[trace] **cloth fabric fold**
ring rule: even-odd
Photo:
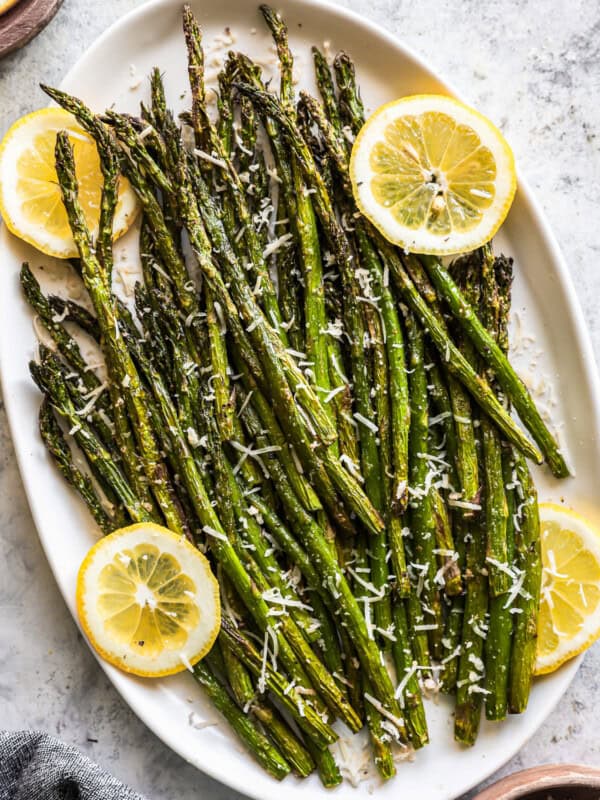
[[[110,775],[76,749],[45,733],[34,731],[0,732],[0,800],[143,800],[145,799]]]

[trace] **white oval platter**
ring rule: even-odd
[[[513,326],[514,358],[524,378],[535,388],[557,426],[577,477],[558,483],[543,468],[535,471],[541,499],[564,503],[600,522],[597,494],[600,478],[598,381],[591,347],[564,260],[529,190],[521,180],[515,203],[495,245],[516,258]],[[36,351],[31,315],[20,292],[18,274],[23,259],[36,266],[49,265],[54,275],[58,266],[11,236],[3,225],[0,234],[0,357],[3,391],[20,470],[39,535],[62,595],[75,619],[75,578],[84,555],[98,534],[83,507],[49,461],[37,432],[38,393],[30,379],[27,364]],[[282,786],[265,774],[242,749],[187,674],[157,681],[137,680],[104,663],[100,664],[122,697],[153,732],[187,761],[236,790],[260,800],[279,800],[283,791],[288,799],[331,796],[313,775],[307,782],[288,777]],[[578,660],[535,684],[528,713],[499,724],[483,724],[478,744],[468,751],[453,743],[451,705],[445,698],[427,704],[432,743],[411,762],[398,764],[398,777],[383,786],[372,773],[355,788],[347,781],[333,793],[338,800],[376,795],[383,800],[398,796],[417,796],[422,800],[451,800],[485,779],[516,753],[539,726],[564,693],[578,668]],[[153,0],[126,16],[101,36],[71,71],[61,86],[100,111],[114,103],[117,109],[135,112],[141,99],[147,100],[149,70],[157,64],[164,73],[169,101],[177,110],[189,104],[179,0]],[[380,28],[342,8],[317,0],[276,0],[289,26],[301,85],[313,90],[310,45],[327,43],[331,52],[345,48],[355,60],[367,110],[399,96],[426,92],[453,93],[425,63]],[[202,24],[210,63],[231,48],[243,50],[272,68],[274,53],[254,0],[203,0],[191,3]],[[126,259],[129,243],[126,237],[119,247]],[[29,602],[36,603],[33,586]]]

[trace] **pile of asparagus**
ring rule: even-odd
[[[79,258],[71,264],[88,292],[93,314],[75,302],[44,294],[26,263],[21,274],[24,293],[54,342],[41,348],[30,372],[44,396],[40,412],[40,432],[59,469],[81,496],[104,533],[129,523],[151,521],[165,525],[206,551],[220,583],[223,611],[222,631],[212,652],[192,669],[195,678],[256,759],[276,778],[318,772],[325,787],[339,784],[342,775],[329,748],[340,736],[331,724],[340,719],[353,733],[368,727],[375,764],[384,780],[394,775],[398,749],[418,749],[429,741],[422,696],[432,686],[455,696],[455,738],[473,745],[483,709],[491,721],[525,710],[532,680],[541,571],[537,498],[526,458],[546,463],[557,477],[569,470],[526,388],[507,359],[512,263],[486,246],[445,266],[434,257],[417,257],[394,248],[356,210],[348,176],[351,143],[365,119],[351,58],[339,52],[331,69],[321,51],[313,50],[320,100],[295,91],[286,28],[276,12],[260,7],[277,47],[281,76],[278,94],[264,86],[261,69],[242,53],[229,53],[219,78],[216,122],[207,109],[201,30],[187,6],[183,17],[192,105],[177,121],[168,108],[159,70],[151,75],[151,103],[135,117],[110,111],[100,117],[60,90],[43,87],[53,100],[72,113],[97,143],[104,180],[98,236],[93,240],[80,207],[71,143],[64,132],[56,137],[56,169]],[[112,226],[121,174],[131,182],[143,210],[139,250],[143,280],[136,285],[134,309],[113,293]],[[106,380],[101,380],[81,354],[74,328],[96,339],[106,361]],[[531,440],[510,414],[515,409]],[[79,467],[72,444],[88,463]]]

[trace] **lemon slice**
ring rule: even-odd
[[[538,628],[537,657],[535,671],[538,675],[554,671],[565,662],[589,647],[600,635],[600,534],[580,515],[553,504],[541,504],[540,509],[541,537],[543,565],[542,592]]]
[[[56,175],[54,154],[57,131],[67,130],[74,149],[76,172],[79,183],[79,198],[89,228],[93,236],[97,235],[100,212],[100,201],[103,182],[97,150],[94,141],[79,125],[73,116],[61,108],[49,107],[32,113],[20,119],[9,129],[0,146],[0,213],[10,231],[46,254],[60,258],[71,258],[79,255],[73,240]],[[115,239],[125,233],[135,219],[138,209],[138,203],[134,192],[126,179],[121,178],[113,231]]]
[[[79,570],[76,597],[80,622],[92,646],[108,662],[128,672],[138,675],[155,677],[173,674],[190,667],[201,659],[212,647],[220,628],[220,604],[218,584],[204,555],[183,538],[160,526],[150,523],[141,523],[116,531],[97,542],[88,553]]]
[[[505,219],[515,194],[516,177],[513,153],[499,130],[481,114],[450,97],[434,95],[417,95],[403,98],[382,106],[368,119],[358,135],[353,148],[350,168],[354,194],[360,209],[388,240],[412,252],[442,255],[469,251],[490,240]]]

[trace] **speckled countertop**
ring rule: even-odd
[[[571,269],[597,356],[600,352],[600,325],[597,314],[600,291],[600,241],[597,234],[600,200],[600,6],[588,0],[436,0],[345,0],[344,4],[380,22],[423,55],[474,104],[500,124],[514,148],[519,163],[541,201]],[[41,549],[26,502],[0,400],[0,728],[36,728],[51,732],[76,746],[151,800],[232,798],[232,792],[184,763],[143,726],[114,691],[81,639],[57,589]],[[138,4],[140,0],[68,0],[46,30],[25,49],[0,62],[0,137],[17,117],[47,102],[36,84],[39,78],[56,85],[84,50],[109,24]],[[546,762],[600,763],[597,715],[600,702],[600,644],[589,652],[576,679],[547,722],[501,774]]]

